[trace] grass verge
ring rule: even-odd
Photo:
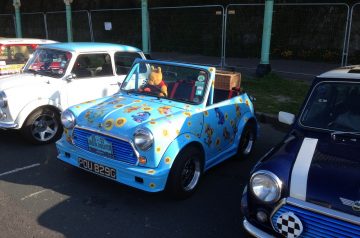
[[[285,79],[273,73],[271,73],[266,76],[262,78],[254,78],[243,76],[242,79],[242,86],[248,94],[256,98],[256,100],[254,103],[256,111],[265,113],[274,114],[278,114],[279,111],[284,111],[292,113],[297,114],[301,106],[309,88],[311,83],[307,81]]]

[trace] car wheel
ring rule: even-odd
[[[26,139],[35,144],[45,144],[53,142],[59,139],[62,133],[62,127],[59,113],[53,110],[44,108],[40,108],[30,114],[30,115],[25,122],[23,128],[22,126],[22,131]]]
[[[203,173],[203,155],[196,146],[188,146],[180,152],[173,164],[169,177],[167,184],[167,190],[172,197],[178,199],[184,199],[192,195],[197,188]]]
[[[238,150],[236,157],[240,159],[244,158],[248,158],[252,151],[256,140],[256,128],[254,123],[248,123],[243,130],[239,143]]]

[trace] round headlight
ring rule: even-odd
[[[7,97],[5,93],[6,92],[0,91],[0,106],[1,108],[5,108],[7,105],[7,100],[8,102]]]
[[[267,203],[272,203],[278,201],[280,198],[281,192],[281,188],[282,184],[280,180],[276,175],[269,171],[262,170],[253,174],[250,180],[250,187],[252,191],[253,194],[260,200]]]
[[[75,125],[75,117],[73,113],[69,110],[65,110],[61,115],[61,121],[64,127],[68,129],[72,129]]]
[[[139,128],[141,129],[137,129],[134,134],[134,143],[136,147],[144,151],[148,150],[153,144],[154,138],[152,134],[148,129],[144,128]]]

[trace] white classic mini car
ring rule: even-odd
[[[36,144],[43,144],[53,142],[61,136],[62,128],[60,117],[61,112],[69,106],[90,100],[114,94],[119,90],[119,85],[124,79],[136,58],[145,58],[144,54],[137,48],[122,45],[103,43],[58,43],[44,46],[39,46],[32,56],[25,65],[21,74],[4,76],[0,77],[0,129],[20,129],[29,141]]]

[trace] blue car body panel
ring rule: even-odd
[[[334,131],[317,129],[304,126],[300,123],[300,118],[296,118],[294,123],[283,141],[270,150],[254,167],[251,174],[261,171],[268,171],[276,175],[282,183],[281,197],[276,203],[264,203],[256,198],[250,188],[250,184],[245,188],[242,199],[242,210],[245,217],[244,226],[250,233],[256,236],[265,232],[270,236],[280,236],[277,222],[282,214],[295,214],[302,223],[303,227],[301,235],[296,237],[360,237],[360,136],[355,133],[332,134]],[[317,142],[307,170],[302,168],[306,173],[306,180],[296,181],[302,185],[291,183],[296,170],[295,165],[300,156],[299,153],[307,138]],[[322,82],[343,82],[358,83],[359,79],[323,78],[319,77],[314,80],[312,88]],[[268,220],[264,222],[259,221],[256,217],[258,211],[266,212]],[[306,187],[304,198],[296,196],[296,190],[302,187]],[[306,99],[301,111],[305,111],[304,107],[308,99]],[[310,89],[307,98],[311,96],[312,89]]]
[[[140,62],[153,63],[164,65],[174,65],[189,68],[195,68],[206,72],[210,75],[208,84],[204,94],[204,100],[193,103],[187,103],[169,98],[161,98],[139,93],[129,93],[122,91],[112,96],[83,103],[69,108],[76,118],[76,124],[75,129],[65,130],[62,139],[56,143],[59,153],[58,158],[79,168],[79,157],[95,163],[116,169],[118,177],[116,181],[147,191],[154,192],[164,190],[172,166],[180,151],[191,143],[196,144],[202,148],[205,160],[204,169],[206,170],[237,153],[237,149],[242,131],[247,122],[251,120],[256,124],[253,106],[246,93],[219,102],[214,104],[208,103],[214,91],[213,84],[215,75],[212,67],[201,66],[155,61],[135,61],[134,65]],[[134,133],[139,127],[152,132],[154,139],[153,145],[147,150],[138,149],[134,144]],[[109,151],[103,150],[94,150],[89,144],[89,138],[96,135],[107,141],[105,145],[110,147]],[[131,78],[137,69],[135,65],[127,77]],[[146,164],[139,164],[139,158],[146,158]]]

